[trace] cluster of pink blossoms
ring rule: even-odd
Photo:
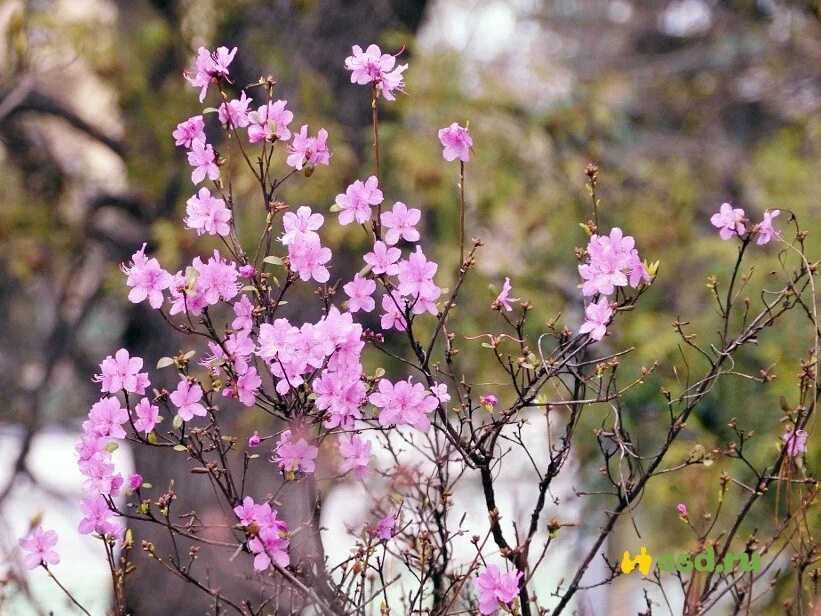
[[[396,66],[396,56],[389,54],[383,54],[377,45],[371,44],[364,52],[359,45],[352,46],[352,55],[345,59],[345,68],[351,71],[351,83],[364,85],[372,83],[378,92],[387,100],[391,101],[395,100],[394,91],[403,91],[404,81],[402,74],[407,68],[408,64]]]
[[[618,287],[637,287],[643,282],[649,282],[651,278],[635,247],[635,239],[631,236],[625,236],[620,228],[614,227],[608,236],[592,235],[587,247],[588,261],[578,267],[583,282],[581,286],[583,297],[599,296],[598,300],[588,305],[585,310],[585,320],[580,330],[581,334],[589,333],[593,340],[600,340],[606,335],[606,327],[614,314],[607,297],[613,294]]]
[[[734,237],[743,238],[747,232],[746,222],[747,222],[746,214],[742,208],[735,208],[729,203],[723,203],[718,212],[713,215],[710,220],[712,225],[719,229],[719,235],[722,240],[728,240]],[[779,209],[771,209],[764,212],[763,220],[752,227],[751,233],[755,235],[757,245],[764,245],[775,239],[780,239],[781,234],[773,225],[773,220],[781,214]]]
[[[256,571],[266,571],[273,563],[280,567],[285,567],[289,565],[290,561],[287,550],[289,544],[287,523],[277,518],[277,510],[272,508],[268,502],[258,504],[250,497],[245,497],[242,504],[234,508],[234,512],[242,526],[250,531],[251,537],[247,543],[248,550],[255,555],[253,565]]]

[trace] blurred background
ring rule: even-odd
[[[476,148],[466,182],[470,235],[484,238],[479,269],[465,291],[459,316],[466,336],[502,328],[488,308],[505,274],[512,278],[514,295],[534,302],[529,333],[537,336],[557,313],[570,328],[578,327],[583,310],[573,249],[588,240],[576,223],[589,215],[584,167],[598,162],[602,227],[620,226],[635,236],[643,258],[661,261],[659,277],[637,311],[619,321],[606,345],[613,350],[636,345],[628,375],[659,360],[659,370],[626,398],[628,429],[651,451],[666,420],[657,395],[660,386],[675,387],[684,363],[672,323],[678,315],[709,341],[719,320],[709,301],[706,277],[728,275],[735,247],[719,240],[708,219],[723,201],[732,201],[758,220],[766,207],[792,211],[809,232],[809,256],[821,256],[819,186],[821,131],[821,6],[818,1],[733,0],[417,0],[1,0],[0,5],[0,525],[0,614],[70,613],[42,576],[23,576],[14,544],[37,513],[61,533],[64,581],[100,614],[109,600],[99,545],[76,537],[78,487],[72,448],[81,419],[100,392],[91,379],[101,359],[123,345],[145,358],[148,368],[183,345],[146,306],[128,304],[120,264],[145,242],[171,272],[210,246],[179,225],[191,189],[185,157],[169,135],[177,123],[199,112],[196,93],[181,77],[199,45],[240,47],[231,72],[240,85],[271,73],[296,116],[295,123],[328,128],[333,164],[285,190],[285,201],[325,211],[350,182],[372,173],[368,90],[351,84],[342,63],[352,44],[378,43],[389,52],[405,48],[407,95],[382,106],[386,197],[422,208],[428,243],[446,282],[458,259],[456,167],[442,165],[436,130],[454,121],[469,121]],[[799,361],[812,345],[812,331],[798,316],[740,357],[739,367],[753,373],[777,363],[779,378],[766,387],[748,381],[723,382],[698,411],[672,458],[727,442],[730,417],[761,434],[756,456],[769,456],[780,434],[778,396],[794,404]],[[696,513],[715,504],[717,473],[743,470],[721,462],[682,471],[674,482],[654,482],[638,516],[653,552],[691,548],[674,506],[683,501]],[[200,614],[205,610],[173,580],[149,567],[132,577],[128,599],[135,613]],[[641,596],[638,583],[620,580],[579,610],[632,615]],[[603,502],[590,499],[550,509],[546,514],[581,524],[567,553],[598,528]],[[121,463],[159,486],[180,473],[152,452],[121,451]],[[585,436],[578,441],[568,485],[597,486],[599,462],[595,439]],[[329,224],[325,238],[340,263],[360,248],[361,234]],[[480,353],[463,353],[462,369],[492,389],[494,374]],[[777,247],[753,251],[759,288],[779,266]],[[233,188],[250,199],[241,228],[248,240],[261,220],[248,178]],[[775,495],[749,519],[747,531],[770,524]],[[250,412],[234,418],[238,435],[257,430],[265,419]],[[609,548],[615,556],[640,544],[627,526]],[[780,613],[784,590],[776,585],[760,614]],[[207,495],[194,484],[177,486],[194,509]],[[556,580],[572,572],[565,558],[551,565]],[[604,410],[591,412],[583,436],[602,421]],[[808,462],[817,469],[821,449],[813,438]],[[693,378],[704,367],[688,356]]]

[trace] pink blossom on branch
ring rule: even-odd
[[[386,229],[384,241],[389,245],[395,245],[402,239],[411,242],[417,242],[420,238],[419,231],[415,228],[421,217],[421,213],[419,209],[413,208],[408,208],[403,202],[396,202],[391,211],[383,212],[381,216],[381,220],[382,226]]]
[[[470,150],[473,144],[472,137],[469,135],[467,127],[463,127],[456,123],[452,123],[450,126],[440,129],[438,133],[440,142],[443,147],[442,155],[445,160],[449,162],[458,159],[463,162],[468,162],[470,158]]]
[[[314,237],[319,239],[319,235],[316,233],[322,226],[324,222],[324,215],[312,212],[311,208],[306,206],[301,206],[294,212],[286,212],[283,216],[283,221],[284,235],[280,238],[280,242],[286,246],[290,244],[298,238],[303,238]]]
[[[121,265],[121,269],[127,278],[126,283],[131,289],[128,295],[129,302],[138,303],[148,299],[151,308],[158,309],[163,305],[163,291],[171,286],[173,279],[172,275],[159,266],[159,262],[154,258],[145,257],[146,244],[143,244],[140,250],[133,254],[131,264],[127,266],[125,264]]]
[[[100,383],[102,392],[107,393],[117,393],[122,390],[142,395],[149,384],[148,374],[140,371],[143,366],[143,359],[139,357],[130,357],[128,350],[121,347],[113,357],[109,356],[100,364],[101,374],[94,375],[94,381]]]
[[[713,215],[710,220],[712,225],[720,229],[720,236],[722,240],[726,240],[730,239],[734,236],[741,236],[747,231],[744,224],[745,214],[744,209],[738,208],[733,208],[730,203],[723,203],[720,207],[719,212]]]
[[[369,440],[361,438],[359,435],[353,435],[348,441],[344,441],[339,445],[340,454],[343,458],[343,462],[340,468],[340,473],[344,475],[352,470],[357,477],[361,482],[368,478],[370,474],[369,466],[371,454],[372,444]]]
[[[205,142],[205,134],[204,129],[205,127],[203,115],[196,115],[183,122],[178,124],[172,135],[175,140],[175,145],[190,148],[193,140],[198,138]]]
[[[86,498],[81,501],[80,507],[84,517],[79,524],[78,531],[82,534],[86,534],[97,533],[101,535],[110,535],[119,538],[123,531],[121,526],[108,520],[114,515],[103,495],[99,495],[92,498]]]
[[[291,430],[285,430],[281,435],[271,459],[286,473],[292,474],[296,472],[313,473],[315,469],[315,463],[318,452],[318,448],[310,443],[300,434]]]
[[[400,381],[395,384],[384,378],[379,381],[378,391],[370,394],[369,401],[376,407],[381,409],[378,417],[380,425],[387,427],[398,425],[408,425],[425,432],[432,426],[428,415],[438,407],[439,403],[436,397],[426,392],[424,386],[420,383],[413,383],[411,376],[405,381]]]
[[[396,262],[398,261],[401,255],[401,250],[394,247],[388,247],[383,241],[377,241],[374,245],[372,251],[365,254],[364,259],[367,264],[370,265],[374,274],[396,275],[399,271],[399,267]]]
[[[362,85],[373,84],[385,99],[391,101],[395,100],[394,91],[403,91],[404,85],[402,74],[407,68],[407,64],[396,66],[396,56],[389,54],[383,54],[377,45],[371,44],[364,52],[359,45],[352,46],[352,55],[345,58],[345,68],[351,72],[351,83]]]
[[[354,222],[364,225],[372,216],[372,206],[382,203],[383,199],[383,193],[378,187],[378,181],[376,176],[371,176],[364,182],[357,180],[347,187],[346,192],[336,196],[335,202],[340,210],[339,217],[339,223],[344,226]]]
[[[22,549],[28,553],[24,559],[24,563],[27,569],[33,570],[40,566],[56,565],[60,562],[60,558],[57,552],[53,549],[58,540],[58,536],[56,532],[52,530],[44,531],[39,525],[31,531],[28,536],[19,540],[19,544]]]
[[[278,100],[276,101],[269,101],[255,111],[251,111],[248,115],[248,138],[250,143],[258,143],[264,141],[272,142],[276,140],[284,141],[291,138],[291,132],[288,126],[294,117],[292,112],[286,109],[287,101]]]
[[[288,148],[289,154],[287,158],[287,164],[297,170],[301,170],[305,167],[312,169],[318,165],[329,165],[331,155],[327,146],[328,132],[323,128],[319,130],[316,137],[308,137],[308,125],[303,125],[298,133],[294,135],[293,142]]]
[[[147,398],[142,398],[135,407],[136,418],[134,424],[136,430],[148,434],[153,431],[159,420],[159,408],[151,403]]]
[[[807,451],[808,432],[801,430],[796,430],[794,429],[783,435],[782,439],[786,444],[787,454],[791,457],[797,457]]]
[[[185,421],[190,421],[196,416],[203,417],[207,415],[207,410],[200,402],[203,397],[203,392],[199,383],[191,383],[188,379],[184,379],[179,382],[175,391],[170,393],[170,401],[177,407],[180,418]]]
[[[202,187],[197,194],[188,199],[186,208],[187,216],[184,221],[188,228],[196,230],[198,235],[206,233],[211,235],[228,236],[230,232],[231,211],[227,207],[223,199],[213,196],[208,188]]]
[[[606,297],[602,297],[597,302],[593,302],[585,308],[585,320],[578,333],[583,334],[589,333],[592,340],[599,341],[605,336],[607,325],[612,317],[613,311]]]
[[[502,289],[496,299],[492,304],[492,308],[500,311],[503,309],[510,313],[513,309],[511,303],[513,301],[519,301],[515,298],[510,298],[511,285],[509,277],[505,277]]]
[[[225,128],[236,131],[239,127],[245,127],[249,125],[249,119],[248,108],[252,101],[243,90],[239,99],[234,99],[222,103],[218,109],[218,119]]]
[[[329,248],[321,246],[319,238],[315,235],[311,236],[302,235],[297,237],[293,242],[288,245],[289,253],[289,261],[291,269],[298,274],[301,280],[306,281],[312,279],[321,284],[327,283],[331,275],[325,265],[333,256]]]
[[[237,50],[236,46],[230,51],[225,47],[220,47],[213,53],[203,47],[199,47],[194,70],[185,70],[184,75],[185,79],[193,86],[201,88],[199,100],[203,102],[210,84],[220,79],[228,80],[229,76],[228,66],[232,62]]]
[[[768,243],[773,239],[780,239],[781,233],[773,227],[773,220],[781,214],[779,209],[765,211],[763,219],[761,222],[754,226],[753,230],[757,235],[756,243],[759,245],[764,245]]]
[[[375,302],[372,296],[376,289],[376,281],[363,277],[358,272],[352,281],[347,283],[343,287],[344,292],[348,295],[348,310],[352,313],[362,310],[369,313],[375,309]]]
[[[191,149],[187,155],[189,164],[194,168],[191,175],[191,180],[195,185],[200,183],[207,177],[212,181],[220,178],[220,170],[218,164],[217,156],[212,146],[205,142],[204,138],[197,137],[191,142]]]
[[[509,606],[516,598],[519,592],[519,582],[523,575],[522,571],[514,571],[501,573],[496,565],[489,565],[482,574],[478,575],[474,581],[474,585],[479,596],[479,609],[481,614],[485,615],[492,614],[503,606]]]

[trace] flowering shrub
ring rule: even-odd
[[[713,545],[720,558],[739,540],[741,522],[774,481],[793,485],[777,534],[747,539],[746,550],[773,555],[791,545],[797,601],[810,601],[803,591],[818,553],[805,523],[818,488],[802,458],[807,449],[807,428],[819,395],[814,277],[818,267],[804,256],[804,233],[790,215],[796,237],[788,243],[773,223],[780,210],[767,210],[762,221],[751,225],[744,210],[725,203],[711,219],[721,239],[737,243],[737,259],[726,288],[714,276],[708,285],[724,326],[713,343],[700,344],[684,320],[674,323],[685,347],[705,363],[704,374],[660,395],[669,413],[661,448],[645,452],[623,427],[623,397],[656,368],[642,368],[642,378],[623,384],[619,368],[630,350],[612,351],[602,343],[620,320],[629,318],[660,269],[642,258],[633,238],[619,228],[601,229],[596,166],[587,167],[593,216],[581,223],[589,242],[577,252],[582,323],[550,321],[535,341],[525,334],[530,302],[514,297],[510,277],[488,307],[499,315],[500,332],[464,337],[454,313],[465,278],[473,273],[483,241],[466,241],[464,186],[474,144],[468,127],[455,122],[438,132],[445,162],[459,161],[461,257],[458,272],[445,273],[427,256],[420,210],[397,201],[389,208],[381,181],[378,106],[403,92],[405,66],[373,44],[364,51],[357,45],[345,62],[353,83],[371,87],[376,173],[350,184],[330,208],[342,225],[360,224],[370,246],[346,280],[321,236],[328,216],[304,205],[294,210],[276,197],[285,181],[321,181],[316,169],[333,161],[326,129],[291,128],[295,117],[284,100],[275,100],[273,80],[259,80],[260,101],[235,88],[229,71],[237,49],[199,50],[195,68],[184,77],[199,90],[201,103],[216,87],[221,102],[180,123],[172,134],[177,146],[187,149],[195,193],[187,202],[184,225],[196,234],[218,237],[222,247],[172,274],[142,248],[123,267],[131,303],[146,302],[192,342],[190,351],[161,359],[156,369],[174,373],[172,390],[153,388],[142,359],[122,348],[99,364],[102,398],[91,407],[76,449],[85,492],[78,531],[100,537],[116,588],[114,613],[125,614],[124,582],[133,568],[128,556],[143,525],[159,525],[174,541],[169,555],[145,539],[139,545],[154,563],[213,597],[216,606],[247,615],[275,609],[286,586],[291,613],[354,614],[379,613],[564,613],[583,589],[612,582],[621,572],[610,561],[604,579],[592,579],[589,568],[620,520],[628,518],[650,482],[718,455],[743,462],[747,478],[721,475],[718,509],[732,486],[742,505],[718,526],[718,511],[695,524],[685,502],[669,514],[690,524],[697,546]],[[785,428],[763,440],[770,456],[766,463],[749,463],[751,435],[728,416],[736,437],[724,450],[681,458],[672,449],[692,413],[721,379],[742,374],[732,356],[794,308],[807,314],[815,342],[802,366],[796,400],[782,409]],[[593,436],[603,456],[602,477],[609,485],[600,532],[556,588],[536,587],[534,574],[551,561],[551,543],[567,524],[545,514],[552,487],[572,455],[581,416],[599,407],[610,410]],[[320,536],[317,487],[319,466],[362,483],[377,475],[389,486],[368,523],[353,531],[358,541],[351,554],[295,555],[292,542],[301,531]],[[233,514],[230,543],[210,540],[205,523],[177,500],[174,490],[118,473],[111,455],[120,440],[138,447],[162,448],[186,460],[195,475],[208,475],[216,498]],[[742,604],[776,572],[767,568],[752,576],[738,569],[682,579],[685,614],[703,614],[726,601]],[[498,473],[513,449],[525,454],[536,470],[528,527],[509,527],[497,505]],[[763,290],[759,307],[738,295],[752,278],[741,267],[754,239],[756,246],[779,242],[782,263],[791,262],[778,286]],[[235,226],[237,209],[229,170],[252,173],[262,192],[260,238],[250,246],[240,244]],[[255,604],[197,568],[197,544],[221,547],[237,569],[258,580],[264,599]],[[296,527],[283,519],[272,494],[247,494],[248,473],[275,474],[297,484],[311,514]],[[466,528],[453,515],[455,486],[466,476],[479,477],[488,522],[481,528]],[[220,409],[227,404],[259,408],[282,424],[278,433],[233,434]],[[496,362],[504,381],[489,388],[471,382],[459,366],[462,342]],[[55,533],[37,528],[21,542],[30,569],[58,564]],[[298,285],[313,290],[323,310],[316,320],[288,318],[284,307]],[[207,140],[205,129],[211,117],[239,151],[233,166]],[[532,455],[522,435],[546,419],[548,430],[542,458]],[[374,361],[385,356],[404,368],[401,373],[364,369],[366,353]],[[462,563],[453,556],[456,541],[471,535],[473,559]],[[769,368],[747,378],[767,383],[776,376]],[[401,563],[401,575],[387,575],[388,561]],[[291,171],[277,172],[277,156]]]

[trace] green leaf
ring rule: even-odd
[[[157,369],[161,369],[169,366],[174,365],[175,362],[173,358],[169,357],[161,357],[158,361],[156,367]]]
[[[273,255],[269,255],[263,259],[263,263],[266,263],[279,266],[283,265],[283,259],[279,257]]]
[[[158,443],[158,438],[155,432],[151,431],[147,436],[147,440],[150,444],[154,445]]]
[[[330,206],[330,212],[335,213],[341,211],[342,211],[342,209],[339,205],[335,204],[334,204]]]
[[[183,359],[187,360],[194,356],[196,351],[192,350],[183,355]]]
[[[174,429],[178,429],[182,426],[183,422],[182,418],[178,415],[176,415],[172,421],[172,425]]]
[[[118,443],[114,442],[110,442],[106,444],[105,449],[107,452],[112,453],[118,449],[119,447]]]
[[[172,448],[176,451],[182,452],[186,452],[189,450],[186,446],[181,444],[177,444]]]

